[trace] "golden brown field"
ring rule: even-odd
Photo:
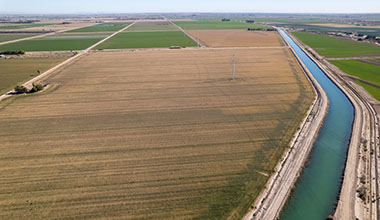
[[[206,45],[210,47],[256,47],[279,46],[283,46],[282,40],[277,32],[273,31],[257,31],[235,30],[189,30],[188,33],[194,37],[198,39]]]
[[[92,53],[47,79],[53,86],[44,93],[14,98],[0,104],[0,219],[241,219],[264,186],[314,96],[311,88],[288,48],[261,49],[201,50],[110,52]],[[232,54],[236,54],[237,59],[236,80],[231,81]]]

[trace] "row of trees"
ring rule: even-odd
[[[0,55],[24,55],[25,53],[25,51],[23,50],[16,50],[14,51],[3,51],[1,52],[0,50]]]
[[[33,86],[29,91],[25,86],[19,85],[14,88],[14,89],[17,94],[32,93],[38,92],[44,89],[44,86],[41,84],[34,84],[33,82]]]

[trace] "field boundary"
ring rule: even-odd
[[[321,86],[295,52],[293,48],[289,48],[309,80],[313,88],[316,95],[314,100],[300,126],[300,128],[296,133],[290,144],[289,150],[285,152],[282,160],[280,161],[275,169],[276,171],[269,180],[264,190],[260,194],[255,201],[252,209],[244,216],[243,220],[276,219],[279,215],[298,177],[302,170],[302,168],[307,159],[319,130],[322,125],[328,109],[328,98]],[[280,33],[280,36],[289,47],[289,45]]]
[[[164,19],[174,26],[181,31],[187,36],[197,43],[201,48],[206,48],[208,47],[204,44],[198,39],[197,39],[191,35],[186,32],[183,28],[177,25],[169,19],[168,20],[165,16]]]
[[[81,51],[77,54],[70,58],[55,66],[41,74],[30,80],[22,84],[23,86],[27,87],[31,87],[32,84],[37,81],[40,80],[45,77],[62,67],[72,62],[77,59],[86,54],[95,47],[107,40],[111,38],[119,33],[124,31],[136,23],[137,22],[133,22],[133,23],[125,27],[114,33],[106,38],[105,38],[86,49]],[[14,89],[0,96],[0,101],[12,96],[12,93],[14,93]]]

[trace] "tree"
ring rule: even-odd
[[[29,92],[27,91],[29,90],[25,87],[21,85],[19,85],[14,88],[14,89],[17,94],[21,94]]]
[[[32,89],[28,92],[33,93],[38,92],[42,90],[43,90],[44,86],[41,84],[34,84],[33,82],[33,86]]]

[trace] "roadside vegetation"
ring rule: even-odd
[[[316,50],[319,54],[328,58],[347,57],[372,56],[380,56],[380,47],[366,43],[362,42],[358,42],[346,39],[334,37],[325,36],[317,34],[304,32],[292,32],[292,34],[304,43],[309,46]]]
[[[45,88],[44,87],[42,84],[35,84],[33,83],[32,87],[29,91],[25,86],[21,85],[17,85],[14,89],[14,90],[16,93],[17,94],[34,93],[41,91]]]

